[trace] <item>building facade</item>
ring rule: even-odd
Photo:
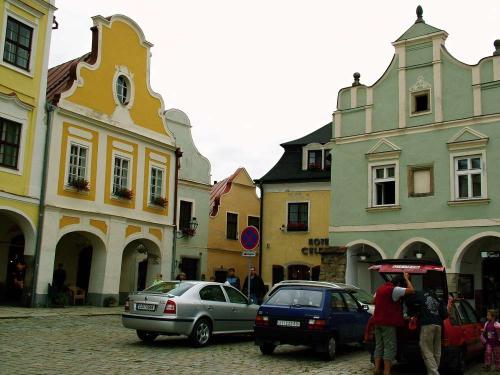
[[[42,180],[43,154],[46,130],[44,113],[48,58],[54,17],[54,1],[28,0],[18,1],[0,0],[0,158],[0,302],[29,304],[32,289],[37,248],[38,218]]]
[[[53,275],[55,269],[62,267],[66,274],[64,284],[85,295],[87,303],[101,305],[108,296],[114,301],[123,301],[130,291],[143,289],[157,277],[170,275],[174,228],[173,221],[176,166],[176,148],[173,136],[165,124],[163,99],[151,89],[149,78],[150,52],[152,44],[148,42],[139,26],[129,18],[118,14],[107,18],[100,16],[93,17],[92,38],[92,52],[49,70],[47,96],[51,104],[47,114],[50,120],[50,131],[46,194],[39,274],[37,286],[37,300],[41,303],[46,302],[50,284],[54,284]]]
[[[500,41],[495,41],[496,51],[472,66],[456,60],[444,46],[448,33],[425,23],[419,6],[416,21],[394,44],[395,54],[387,70],[375,84],[368,86],[361,84],[359,74],[355,74],[352,86],[340,90],[334,117],[332,181],[333,198],[331,210],[330,244],[347,247],[347,281],[373,291],[377,283],[366,270],[369,263],[381,258],[429,258],[446,266],[451,291],[457,291],[480,307],[494,304],[489,290],[498,288],[500,257],[500,193],[497,187],[500,177],[500,170],[496,164],[500,157],[498,143],[500,139]]]
[[[249,264],[249,259],[242,256],[243,249],[240,243],[240,234],[245,227],[252,225],[260,229],[260,200],[256,193],[256,187],[245,168],[238,168],[231,176],[214,184],[211,191],[210,200],[210,206],[208,246],[207,279],[212,277],[219,282],[225,282],[228,268],[235,268],[236,274],[241,279],[241,287],[248,272]],[[258,269],[258,250],[256,257],[250,259],[251,264]]]
[[[179,160],[180,166],[177,183],[177,206],[175,222],[177,228],[173,258],[172,278],[176,277],[180,272],[184,272],[189,280],[197,280],[206,278],[208,253],[207,254],[208,238],[209,204],[211,187],[211,168],[209,160],[198,151],[192,137],[190,120],[184,112],[174,109],[169,109],[165,114],[167,125],[175,137],[176,146],[181,150],[182,156]]]
[[[281,158],[273,168],[260,179],[256,181],[261,189],[262,209],[262,276],[265,283],[270,286],[283,280],[295,279],[306,280],[319,280],[321,259],[320,250],[329,246],[328,229],[331,193],[330,184],[331,163],[330,146],[332,124],[330,123],[299,139],[282,144],[284,152]]]

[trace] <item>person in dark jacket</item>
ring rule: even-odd
[[[249,297],[252,303],[259,304],[265,292],[265,287],[264,283],[262,279],[256,272],[255,267],[250,267],[250,293]],[[242,290],[244,294],[248,293],[248,275],[245,279],[244,284]]]
[[[447,307],[443,301],[439,299],[434,290],[428,289],[423,292],[418,292],[416,298],[420,307],[419,318],[421,328],[419,344],[428,375],[439,375],[438,371],[441,357],[441,334],[443,322],[448,316]]]

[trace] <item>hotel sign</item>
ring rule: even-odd
[[[319,255],[321,249],[328,248],[329,246],[329,239],[327,238],[310,238],[308,241],[308,246],[302,248],[301,251],[303,255]]]

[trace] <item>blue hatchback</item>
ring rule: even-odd
[[[330,360],[334,358],[337,346],[352,343],[362,343],[366,324],[371,316],[366,305],[364,306],[354,297],[350,290],[340,287],[334,283],[301,281],[290,284],[286,283],[272,290],[270,294],[258,311],[254,325],[255,341],[263,354],[268,355],[272,354],[277,345],[285,344],[310,346]]]

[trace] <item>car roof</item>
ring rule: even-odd
[[[335,289],[356,289],[355,287],[340,283],[327,282],[321,281],[299,280],[286,280],[278,283],[274,285],[273,289],[282,286],[304,286],[321,287],[325,287]]]

